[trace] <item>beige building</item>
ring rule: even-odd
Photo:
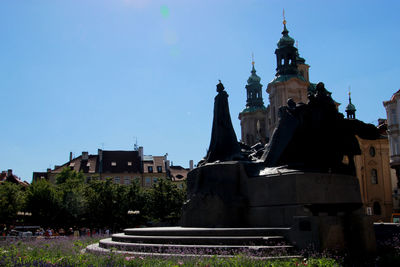
[[[393,94],[390,100],[383,102],[387,115],[388,134],[390,147],[390,164],[391,168],[395,171],[395,177],[393,183],[393,193],[395,208],[396,212],[400,213],[400,206],[399,202],[400,198],[400,125],[399,121],[400,107],[400,90],[399,90]]]
[[[33,172],[33,182],[42,179],[47,179],[52,183],[56,183],[56,176],[65,168],[69,168],[74,171],[81,172],[85,175],[87,181],[94,179],[104,180],[108,178],[112,179],[114,183],[128,185],[135,181],[144,187],[150,187],[160,179],[166,179],[169,173],[167,155],[163,156],[143,155],[143,147],[139,147],[137,150],[125,151],[112,151],[99,149],[97,155],[91,155],[87,152],[83,152],[80,156],[73,158],[71,152],[69,161],[59,166],[55,166],[54,169],[47,169],[47,172]]]
[[[389,222],[393,211],[392,186],[392,177],[394,173],[391,170],[389,163],[389,142],[387,136],[383,136],[379,139],[375,140],[367,140],[358,138],[362,154],[355,157],[356,173],[360,183],[360,187],[363,204],[366,214],[373,216],[373,221],[380,221]]]
[[[168,165],[167,156],[158,156],[144,155],[143,158],[143,165],[142,182],[142,186],[146,187],[150,187],[154,184],[160,179],[164,179],[167,178],[167,171]]]
[[[189,172],[193,169],[193,160],[191,160],[189,164],[190,166],[189,168],[185,168],[181,166],[177,166],[171,165],[170,168],[170,174],[171,180],[175,185],[176,183],[177,187],[182,189],[185,188],[186,184],[187,176]]]

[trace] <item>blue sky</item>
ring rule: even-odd
[[[398,50],[400,41],[398,16],[400,9],[399,1],[389,1],[253,0],[204,0],[200,1],[184,0],[166,1],[144,0],[24,0],[1,0],[0,5],[0,95],[2,111],[0,115],[0,170],[11,169],[24,180],[31,181],[32,171],[42,171],[67,162],[70,150],[78,157],[83,150],[96,154],[99,147],[108,150],[132,150],[136,139],[146,154],[163,155],[167,153],[175,165],[187,167],[190,158],[197,162],[205,155],[210,139],[214,96],[218,79],[222,80],[229,95],[231,116],[237,135],[240,140],[240,125],[237,114],[245,107],[245,85],[251,69],[251,53],[255,55],[255,67],[263,85],[264,100],[267,104],[266,84],[274,78],[276,65],[274,52],[282,30],[282,11],[284,7],[290,36],[297,40],[300,54],[310,66],[310,80],[316,82],[323,81],[335,100],[341,103],[340,111],[344,112],[350,85],[358,119],[373,123],[387,116],[381,101],[388,100],[400,86],[400,62]]]

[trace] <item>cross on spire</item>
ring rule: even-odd
[[[285,12],[284,7],[283,10],[283,24],[286,25]]]

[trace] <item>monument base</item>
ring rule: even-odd
[[[188,200],[184,205],[181,225],[187,227],[291,227],[287,238],[301,249],[310,246],[320,249],[328,249],[343,250],[347,247],[352,247],[353,240],[364,240],[364,251],[374,251],[375,245],[373,226],[359,210],[362,206],[358,180],[354,176],[341,174],[306,172],[281,168],[265,168],[260,163],[228,162],[208,164],[195,169],[188,174],[187,184]]]

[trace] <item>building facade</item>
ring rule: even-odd
[[[399,205],[400,197],[400,125],[399,121],[400,107],[400,90],[399,90],[393,94],[390,100],[382,102],[386,110],[387,117],[387,121],[388,135],[390,147],[390,164],[391,168],[395,171],[395,178],[393,182],[393,193],[395,204],[395,209],[397,213],[400,213],[400,203]]]
[[[380,136],[382,137],[376,140],[367,140],[358,138],[361,150],[361,155],[355,156],[355,162],[357,177],[359,180],[361,193],[364,209],[366,214],[372,216],[374,221],[378,221],[389,222],[393,211],[392,186],[392,177],[393,173],[390,168],[389,161],[389,144],[387,136]]]
[[[64,168],[69,168],[72,170],[83,173],[88,181],[95,179],[103,180],[111,178],[114,183],[119,184],[129,185],[135,181],[139,183],[142,187],[150,187],[160,179],[164,179],[169,177],[169,162],[166,156],[152,156],[143,154],[143,147],[140,147],[136,150],[127,151],[115,150],[105,150],[99,149],[97,155],[91,155],[87,152],[83,152],[80,156],[73,158],[71,152],[69,161],[59,166],[55,166],[54,169],[47,169],[47,172],[33,172],[33,182],[44,178],[52,183],[56,183],[56,176],[61,173]]]

